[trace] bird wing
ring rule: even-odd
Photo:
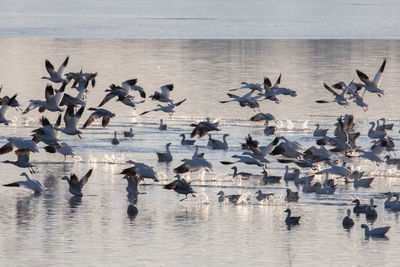
[[[9,142],[7,143],[0,148],[0,155],[1,155],[11,152],[13,150],[13,146],[11,142]]]
[[[79,180],[77,176],[73,173],[72,173],[70,177],[70,183],[74,185],[78,185],[79,184]]]
[[[325,89],[326,89],[330,92],[336,96],[339,96],[339,94],[335,91],[327,84],[324,82],[324,85]]]
[[[93,112],[89,117],[82,127],[82,129],[84,129],[91,124],[97,119],[100,118],[99,114],[97,112]]]
[[[385,58],[381,66],[375,76],[373,80],[373,82],[376,86],[377,87],[379,88],[382,78],[382,75],[384,71],[386,63],[386,59]]]
[[[54,90],[52,86],[53,85],[47,84],[45,90],[45,96],[46,102],[52,101],[51,100],[54,96],[55,92],[54,94]]]
[[[81,179],[79,182],[80,186],[82,187],[87,183],[90,176],[91,176],[92,172],[93,169],[90,169]]]
[[[173,89],[174,88],[173,84],[168,84],[160,87],[162,94],[166,96],[168,99],[170,95],[170,93]]]
[[[46,59],[45,64],[46,69],[48,73],[49,73],[51,77],[55,76],[56,74],[54,67],[50,61]]]
[[[63,72],[64,72],[65,69],[68,63],[69,57],[68,55],[57,71],[57,74],[61,77]]]

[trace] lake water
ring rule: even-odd
[[[389,134],[398,144],[400,61],[400,42],[395,40],[198,40],[126,39],[0,38],[0,82],[3,86],[0,96],[18,93],[18,99],[25,109],[30,99],[43,99],[46,81],[39,78],[46,74],[44,62],[47,57],[56,67],[69,55],[68,71],[99,72],[95,88],[89,88],[87,107],[99,105],[109,84],[137,77],[149,96],[162,85],[171,83],[175,86],[170,97],[176,101],[187,98],[171,117],[156,111],[140,117],[141,112],[155,108],[157,103],[148,99],[134,110],[112,100],[104,106],[117,114],[105,129],[97,122],[85,129],[82,139],[61,134],[60,139],[73,147],[76,157],[63,162],[63,155],[45,153],[43,149],[30,156],[37,173],[31,176],[40,181],[48,190],[37,198],[24,189],[0,187],[0,260],[4,266],[73,266],[146,265],[150,266],[259,265],[308,266],[313,265],[398,266],[397,245],[400,240],[399,215],[383,209],[384,191],[400,191],[400,177],[396,167],[384,164],[380,166],[358,159],[349,162],[353,167],[366,171],[366,175],[375,178],[371,188],[355,189],[339,180],[336,193],[327,197],[300,193],[300,202],[288,205],[283,199],[287,184],[261,185],[259,177],[246,180],[231,179],[231,166],[220,165],[219,160],[232,160],[231,156],[242,152],[240,145],[249,133],[264,146],[274,138],[263,135],[264,126],[248,119],[257,112],[234,103],[220,104],[219,100],[226,100],[228,90],[239,86],[242,81],[261,83],[265,75],[274,81],[282,72],[282,85],[297,91],[298,97],[282,96],[280,105],[266,100],[260,103],[260,111],[273,113],[277,120],[277,134],[299,142],[306,148],[316,143],[311,131],[318,122],[332,134],[336,118],[347,113],[355,115],[356,129],[362,133],[357,143],[364,148],[371,146],[367,134],[370,121],[385,117],[396,126]],[[207,136],[195,142],[213,165],[213,171],[189,174],[198,197],[180,202],[181,196],[163,189],[163,185],[174,179],[173,169],[194,152],[194,147],[181,146],[179,133],[191,133],[190,124],[207,118],[219,120],[221,131],[214,136],[219,139],[228,132],[228,151],[214,150],[207,147]],[[323,82],[351,81],[357,68],[373,77],[384,57],[388,59],[381,87],[386,90],[383,97],[366,93],[365,100],[369,105],[369,111],[365,112],[354,104],[346,109],[333,103],[322,105],[314,102],[320,99],[332,100],[331,94],[322,87]],[[124,162],[130,159],[152,165],[162,181],[142,186],[137,205],[139,213],[132,221],[126,213],[128,202],[126,184],[119,172],[130,165]],[[365,216],[354,217],[356,223],[352,230],[346,232],[341,225],[342,218],[356,196],[366,203],[373,196],[378,206],[378,219],[370,227],[391,226],[387,239],[365,239],[360,224],[366,223]],[[41,114],[36,110],[24,115],[13,109],[7,115],[13,121],[9,126],[1,125],[0,146],[11,136],[29,137],[33,129],[38,127]],[[258,203],[254,198],[246,205],[219,205],[216,193],[222,189],[228,194],[236,193],[253,195],[258,188],[275,194],[272,202]],[[66,182],[60,178],[73,172],[81,176],[93,167],[93,174],[84,190],[84,196],[81,200],[71,197]],[[12,165],[1,163],[2,185],[18,180],[23,170]],[[166,142],[170,142],[174,160],[169,164],[158,163],[156,153],[164,151]],[[299,225],[288,229],[284,223],[286,207],[302,218]],[[121,144],[113,147],[110,142],[115,130],[120,134],[132,127],[136,135],[133,139],[120,137]],[[270,175],[283,175],[285,166],[270,155]],[[259,173],[261,168],[236,163],[240,171]],[[169,125],[167,131],[159,132],[158,127],[160,117]],[[1,160],[15,160],[15,153],[1,155]],[[58,115],[47,111],[43,113],[54,123]],[[91,114],[85,109],[80,125]],[[287,187],[298,190],[291,182]],[[66,92],[75,93],[69,87]]]

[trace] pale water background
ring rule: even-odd
[[[399,266],[397,253],[400,239],[399,215],[383,209],[384,191],[400,191],[400,176],[396,167],[355,160],[351,164],[376,178],[371,188],[357,190],[340,182],[336,193],[328,197],[302,193],[298,203],[287,205],[283,200],[286,187],[284,182],[274,185],[261,185],[259,178],[244,181],[232,180],[230,166],[221,165],[218,160],[230,160],[232,155],[241,153],[240,145],[249,132],[265,146],[273,137],[263,137],[263,125],[247,121],[255,112],[236,103],[218,104],[218,100],[225,100],[227,90],[239,86],[241,81],[260,82],[265,75],[274,81],[282,72],[282,85],[297,91],[298,97],[281,96],[282,103],[261,102],[261,111],[273,113],[277,117],[278,134],[299,142],[306,148],[316,143],[312,131],[316,121],[329,128],[330,136],[337,117],[346,113],[355,114],[356,130],[363,132],[357,143],[366,149],[371,143],[366,136],[370,121],[385,117],[396,126],[390,134],[398,146],[399,122],[400,42],[396,40],[400,35],[398,24],[399,1],[295,1],[209,1],[0,1],[0,84],[4,86],[0,95],[19,93],[18,98],[24,109],[30,99],[43,99],[46,82],[39,78],[46,74],[44,62],[47,57],[56,67],[69,55],[68,71],[99,72],[96,88],[89,88],[88,107],[99,105],[109,84],[136,77],[149,95],[163,84],[174,83],[175,87],[171,95],[174,100],[187,99],[172,117],[159,113],[152,113],[140,118],[139,113],[154,108],[156,103],[148,100],[135,111],[112,100],[104,107],[118,114],[104,130],[97,121],[83,132],[83,140],[61,134],[60,138],[72,146],[77,156],[64,162],[62,156],[42,152],[30,155],[38,173],[31,176],[42,182],[48,191],[40,197],[34,197],[25,189],[0,187],[0,265],[9,266],[200,266],[209,265],[252,266],[256,265],[281,266],[339,265],[358,266]],[[213,163],[213,173],[198,172],[190,175],[198,197],[179,202],[182,197],[161,187],[173,179],[172,169],[181,164],[180,160],[191,156],[195,148],[181,146],[178,134],[191,132],[190,124],[207,117],[219,120],[222,131],[215,136],[220,139],[223,133],[230,133],[227,151],[208,149],[206,137],[196,141],[206,158]],[[344,109],[335,104],[317,105],[314,100],[333,98],[322,86],[323,82],[351,81],[357,68],[373,76],[384,58],[388,60],[381,87],[387,92],[382,98],[367,93],[365,99],[370,109],[367,113],[354,105]],[[133,221],[127,215],[126,181],[117,173],[129,165],[124,163],[128,158],[152,165],[162,178],[161,183],[142,186],[137,205],[139,213]],[[366,223],[365,216],[355,217],[355,225],[351,231],[342,230],[341,221],[356,196],[366,203],[373,196],[378,204],[378,218],[371,226],[392,226],[387,239],[365,240],[360,224]],[[0,145],[4,144],[8,136],[28,137],[37,126],[41,115],[36,110],[24,115],[11,109],[8,115],[14,122],[8,126],[0,125]],[[276,194],[273,202],[260,204],[253,200],[246,205],[222,206],[217,203],[217,192],[252,194],[259,188]],[[90,167],[95,170],[84,190],[85,196],[80,200],[73,198],[61,177],[74,172],[81,177]],[[3,184],[22,179],[19,175],[23,170],[12,165],[0,163]],[[166,142],[172,142],[173,163],[158,164],[155,152],[164,151]],[[295,216],[302,216],[300,225],[287,230],[283,211],[290,205]],[[110,145],[113,131],[120,132],[134,128],[135,138],[122,138],[119,146]],[[282,175],[285,167],[271,157],[270,175]],[[237,164],[239,170],[257,173],[259,168]],[[160,117],[169,125],[165,133],[157,130]],[[15,154],[1,155],[1,160],[15,160]],[[348,38],[384,38],[389,40],[361,40]],[[46,112],[53,123],[58,115]],[[247,38],[269,38],[269,40],[236,40]],[[344,40],[308,40],[306,39],[337,38]],[[88,118],[89,112],[85,111],[80,124]],[[283,40],[279,38],[302,39],[306,40]],[[165,40],[178,37],[185,40]]]

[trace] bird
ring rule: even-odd
[[[371,126],[368,132],[368,137],[370,137],[372,139],[379,139],[384,138],[387,134],[385,130],[386,129],[379,131],[375,129],[375,122],[373,121],[369,123],[371,124]]]
[[[63,63],[61,65],[56,72],[54,67],[52,63],[47,59],[45,61],[45,65],[46,69],[50,76],[51,77],[43,76],[42,79],[46,79],[51,81],[55,83],[66,83],[69,81],[68,80],[63,78],[63,73],[67,65],[69,60],[69,56],[67,56]]]
[[[131,202],[128,206],[127,211],[127,213],[130,217],[132,219],[136,217],[138,213],[138,210],[136,206],[132,203]]]
[[[33,170],[33,165],[31,165],[29,161],[29,157],[30,151],[28,150],[29,151],[17,152],[18,151],[14,152],[17,154],[17,159],[16,161],[12,161],[8,160],[3,161],[3,163],[9,163],[21,168],[29,168],[27,169],[31,172],[29,173],[35,173],[34,168]]]
[[[239,172],[238,173],[237,168],[238,167],[234,166],[230,169],[233,169],[232,179],[233,178],[241,177],[243,179],[247,179],[252,176],[254,175],[251,173],[243,172]]]
[[[351,215],[351,210],[349,209],[347,209],[347,216],[344,217],[342,221],[342,226],[347,229],[348,229],[354,226],[354,220],[350,217]]]
[[[121,83],[121,87],[125,90],[129,92],[130,91],[137,91],[139,92],[141,97],[144,98],[146,98],[146,94],[143,88],[142,87],[137,85],[137,79],[129,79],[131,80],[127,80]]]
[[[173,90],[174,86],[173,84],[168,84],[160,87],[161,92],[155,91],[153,95],[150,96],[151,99],[154,100],[161,102],[173,103],[173,100],[170,99],[170,92]]]
[[[223,191],[220,191],[216,194],[219,195],[218,200],[219,203],[226,203],[226,201],[230,202],[231,203],[236,204],[240,198],[242,196],[238,194],[226,195],[225,194]]]
[[[35,129],[32,132],[35,134],[32,134],[34,142],[39,142],[41,141],[48,145],[52,145],[58,142],[59,141],[57,132],[56,131],[57,128],[56,125],[52,125],[46,117],[42,116],[40,120],[42,127]]]
[[[288,225],[294,225],[299,224],[299,221],[301,217],[300,216],[298,217],[291,216],[291,210],[292,209],[288,208],[283,212],[287,212],[287,216],[285,220],[285,223]]]
[[[370,205],[364,204],[361,205],[361,204],[359,199],[354,199],[356,200],[351,201],[356,204],[355,205],[353,208],[353,213],[359,214],[360,213],[366,213],[367,207]],[[375,205],[374,206],[375,208]]]
[[[393,194],[391,193],[393,192],[388,192],[387,195],[387,199],[384,203],[385,210],[387,207],[387,209],[391,209],[394,203],[394,201],[392,201]]]
[[[207,118],[206,121],[203,121],[197,124],[191,124],[192,127],[195,127],[190,135],[191,138],[193,138],[198,135],[200,139],[202,137],[203,137],[211,131],[219,131],[221,130],[216,127],[218,127],[218,123],[214,123],[209,120],[209,118]]]
[[[209,134],[208,146],[209,146],[213,149],[228,149],[228,145],[226,139],[227,136],[229,136],[229,134],[225,134],[223,135],[223,139],[222,141],[214,139],[211,136],[211,134]]]
[[[382,78],[382,75],[384,71],[386,63],[386,59],[383,60],[383,61],[373,80],[371,81],[367,75],[359,70],[356,70],[357,75],[364,84],[365,89],[370,92],[375,93],[379,96],[384,95],[384,90],[379,89]]]
[[[289,167],[287,164],[285,167],[285,172],[283,177],[286,182],[291,181],[293,181],[297,178],[295,177],[299,178],[300,174],[300,169],[296,168],[292,171],[294,172],[289,172]]]
[[[125,169],[119,174],[123,174],[129,177],[136,177],[140,178],[139,181],[144,178],[152,179],[155,182],[159,182],[159,180],[158,176],[152,167],[143,163],[132,161],[134,160],[129,160],[125,163],[133,164],[133,166]]]
[[[297,192],[293,192],[291,189],[287,188],[286,190],[286,194],[285,201],[290,202],[297,202],[299,198],[299,193]]]
[[[47,110],[54,112],[63,112],[64,110],[60,107],[61,101],[63,97],[65,88],[67,83],[63,83],[61,87],[55,92],[54,88],[49,84],[48,83],[45,89],[45,101],[41,100],[31,100],[29,101],[30,103],[27,107],[23,112],[22,114],[25,114],[32,110],[36,108],[39,108],[39,112],[43,112]]]
[[[118,145],[120,142],[118,138],[117,137],[117,131],[114,131],[114,136],[111,141],[112,144],[114,145]]]
[[[195,141],[196,140],[189,140],[185,139],[185,133],[184,135],[183,133],[179,135],[182,137],[181,144],[182,145],[194,145]]]
[[[276,126],[269,126],[268,121],[265,122],[264,134],[267,136],[274,135],[276,131]]]
[[[361,228],[364,228],[365,230],[365,237],[367,238],[371,236],[374,237],[385,237],[385,234],[389,231],[391,227],[389,226],[384,227],[374,228],[370,230],[367,224],[361,224]]]
[[[90,169],[79,181],[78,177],[73,173],[69,176],[71,177],[66,176],[62,177],[62,180],[67,180],[67,181],[69,185],[69,192],[75,196],[81,197],[82,195],[83,197],[82,189],[84,185],[88,182],[88,180],[92,173],[93,169]]]
[[[369,219],[376,219],[378,215],[376,210],[375,208],[374,201],[371,197],[370,201],[370,205],[368,206],[367,206],[366,210],[365,214],[366,212],[366,218]]]
[[[318,137],[325,136],[327,135],[328,129],[320,129],[320,124],[317,123],[315,126],[316,126],[316,128],[313,133],[313,136]]]
[[[262,193],[262,192],[260,189],[255,192],[256,198],[258,201],[267,200],[268,200],[275,194],[271,193]]]
[[[74,157],[75,155],[72,148],[67,144],[64,142],[60,143],[56,143],[52,145],[45,146],[44,149],[49,153],[55,153],[57,152],[63,155],[64,157],[64,161],[66,160],[66,156],[70,155],[70,156]]]
[[[335,99],[330,102],[335,102],[342,106],[348,106],[349,104],[349,100],[350,99],[346,98],[346,95],[348,88],[347,86],[340,94],[338,93],[326,83],[324,81],[324,88],[328,90],[330,92],[335,96]],[[315,101],[318,103],[329,103],[328,101],[320,100]]]
[[[262,184],[275,183],[279,183],[281,178],[283,177],[279,176],[274,176],[268,175],[267,168],[267,164],[264,164],[262,165],[263,169],[262,174],[263,172],[263,178],[262,176],[261,182]]]
[[[257,121],[264,122],[272,120],[275,120],[275,117],[270,113],[259,113],[255,115],[250,118],[250,121]]]
[[[180,174],[188,172],[195,172],[203,168],[208,172],[210,171],[208,170],[212,170],[212,163],[206,160],[201,156],[195,155],[190,159],[183,159],[182,162],[185,162],[173,170],[175,173]]]
[[[316,182],[315,184],[316,188],[316,194],[334,194],[335,190],[336,192],[336,187],[334,186],[328,186],[322,187],[321,183],[320,182]]]
[[[139,193],[138,188],[139,183],[143,180],[143,178],[137,175],[134,176],[130,175],[124,175],[122,178],[126,180],[127,180],[128,184],[126,188],[126,190],[128,193],[130,199],[136,199],[136,198],[138,194]]]
[[[24,154],[29,152],[33,152],[34,153],[39,152],[39,150],[36,144],[33,140],[29,140],[22,138],[12,137],[8,137],[7,140],[8,142],[0,148],[0,155],[2,155],[11,152],[15,148],[16,148],[15,152],[17,155],[20,154]]]
[[[194,197],[195,197],[194,193],[197,193],[192,189],[190,181],[188,182],[178,174],[175,176],[177,179],[166,185],[162,188],[169,190],[173,190],[179,194],[184,194],[186,198],[179,200],[182,201],[186,199],[187,199],[187,195],[190,194]]]
[[[163,123],[163,119],[160,119],[160,123],[159,128],[160,131],[163,131],[167,129],[167,124],[165,124]]]
[[[158,161],[161,162],[171,162],[173,159],[172,155],[169,149],[169,148],[171,144],[170,142],[166,144],[166,152],[158,152],[156,153],[158,157]]]
[[[16,99],[17,95],[16,93],[13,97],[6,99],[8,98],[3,97],[1,100],[0,117],[0,124],[3,124],[8,125],[11,121],[6,119],[5,116],[7,112],[14,102]]]
[[[77,129],[79,121],[84,111],[85,107],[86,106],[81,106],[78,111],[75,112],[74,107],[72,104],[68,105],[63,118],[65,124],[65,128],[54,128],[68,135],[76,135],[81,139],[82,139],[82,135],[81,137],[82,132],[81,131]],[[57,125],[61,124],[60,123],[61,117],[59,117],[59,119],[56,124]]]
[[[19,175],[21,176],[25,176],[27,180],[14,182],[13,183],[5,184],[2,186],[11,187],[24,187],[31,190],[36,194],[42,194],[44,191],[45,190],[43,186],[39,181],[31,179],[25,172],[24,172]]]
[[[169,114],[169,115],[173,115],[174,111],[175,112],[174,108],[180,105],[187,100],[186,99],[186,98],[178,102],[172,104],[166,105],[168,106],[156,105],[159,107],[148,111],[143,112],[139,115],[144,115],[150,112],[155,111],[162,111]]]
[[[107,110],[103,109],[90,108],[87,110],[92,110],[93,112],[81,128],[84,129],[94,122],[96,119],[103,118],[102,120],[102,124],[103,128],[107,126],[108,125],[111,118],[115,117],[115,114]]]
[[[360,178],[363,176],[364,172],[362,172],[354,171],[351,176],[353,177],[354,181],[354,187],[369,187],[374,180],[374,178]]]
[[[124,131],[123,134],[124,132],[124,137],[130,137],[130,138],[134,137],[134,133],[132,128],[131,127],[129,131]]]

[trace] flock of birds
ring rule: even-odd
[[[370,161],[374,164],[399,164],[399,160],[391,158],[390,152],[394,151],[395,144],[387,132],[393,129],[393,124],[387,124],[384,118],[372,123],[367,136],[373,140],[373,145],[368,149],[357,146],[357,139],[362,133],[355,131],[354,117],[347,114],[338,118],[333,135],[328,136],[328,129],[322,129],[318,123],[312,135],[316,138],[316,145],[305,149],[297,142],[289,140],[283,136],[277,136],[268,144],[263,146],[249,134],[245,137],[242,145],[243,153],[232,156],[232,160],[221,160],[220,164],[229,165],[242,163],[255,166],[262,171],[260,184],[279,183],[282,177],[286,183],[293,182],[305,194],[334,194],[338,185],[332,177],[341,178],[346,183],[353,183],[355,187],[369,187],[375,178],[363,178],[364,172],[352,169],[345,163],[355,158],[359,158]],[[63,74],[70,58],[68,56],[57,71],[48,59],[44,63],[49,76],[41,77],[53,83],[45,87],[45,100],[30,100],[28,106],[22,111],[23,115],[37,108],[41,112],[60,112],[56,122],[52,123],[43,115],[40,121],[41,127],[33,131],[32,138],[10,137],[0,149],[0,155],[14,151],[17,157],[16,161],[2,161],[29,170],[31,174],[35,173],[34,166],[29,162],[30,154],[39,152],[38,143],[43,142],[46,153],[61,153],[65,157],[74,155],[73,149],[59,138],[60,133],[81,138],[85,130],[97,120],[101,118],[101,125],[105,128],[116,114],[102,107],[113,98],[124,105],[135,108],[145,101],[146,93],[136,79],[127,80],[118,85],[112,84],[105,90],[106,94],[98,107],[87,108],[91,113],[81,127],[77,126],[86,108],[88,85],[95,86],[97,73],[71,72]],[[380,85],[386,62],[385,58],[373,80],[360,70],[356,70],[360,83],[352,81],[348,84],[340,81],[331,86],[324,82],[324,87],[335,96],[332,101],[316,100],[322,104],[333,102],[345,106],[355,103],[367,112],[368,106],[364,101],[365,92],[376,94],[380,97],[385,94]],[[280,104],[279,96],[298,96],[295,91],[281,86],[281,74],[273,86],[269,78],[264,78],[263,84],[243,82],[241,87],[232,89],[227,94],[230,100],[220,100],[222,104],[238,102],[241,107],[247,107],[259,111],[261,101],[268,100]],[[195,146],[195,151],[191,158],[183,159],[182,164],[174,168],[175,180],[167,184],[162,188],[174,191],[185,196],[181,201],[187,199],[188,195],[196,196],[191,184],[183,175],[204,169],[208,172],[213,170],[212,163],[205,158],[205,153],[199,153],[199,147]],[[130,167],[123,169],[120,173],[127,182],[129,204],[127,212],[134,217],[138,212],[136,205],[139,193],[138,186],[144,179],[151,179],[155,182],[159,182],[159,177],[153,167],[141,162],[129,160]],[[217,123],[208,119],[192,125],[192,131],[189,138],[208,136],[208,146],[214,149],[229,150],[227,138],[230,134],[224,134],[221,140],[213,138],[211,132],[221,131]],[[184,103],[186,99],[175,101],[170,98],[174,88],[173,84],[163,85],[148,98],[160,103],[154,109],[143,112],[139,115],[160,111],[172,115],[177,107]],[[62,178],[68,182],[70,193],[78,197],[84,196],[82,190],[92,174],[92,168],[80,179],[73,173]],[[46,190],[39,181],[30,178],[27,172],[20,174],[27,179],[3,185],[11,187],[26,187],[38,195]],[[16,94],[11,97],[1,96],[0,123],[8,125],[11,121],[6,118],[7,112],[11,107],[21,110]],[[276,120],[272,114],[260,112],[250,118],[252,122],[265,123],[264,135],[276,135],[276,127],[269,124]],[[353,212],[357,214],[365,213],[368,220],[375,220],[378,215],[372,198],[370,204],[362,204],[356,198]],[[252,196],[226,195],[220,190],[218,200],[222,204],[238,204],[248,202]],[[285,165],[285,174],[281,176],[268,175],[268,166],[273,158]],[[399,194],[389,192],[385,207],[394,211],[400,211]],[[368,225],[362,223],[361,227],[365,229],[365,236],[384,236],[390,227],[369,229]],[[165,152],[157,152],[158,162],[170,162],[174,159],[170,149],[171,143],[167,143]],[[239,172],[237,166],[233,166],[232,179],[249,179],[258,175],[245,172]],[[291,226],[300,223],[300,217],[293,217],[291,209],[287,207],[285,223]],[[270,201],[275,195],[257,190],[254,195],[257,201]],[[287,187],[285,202],[298,202],[300,195]],[[342,223],[344,228],[351,228],[354,224],[350,208]],[[194,146],[197,140],[189,139],[182,133],[181,146]],[[77,90],[76,96],[66,93],[67,87],[72,81],[71,90]],[[161,118],[159,128],[161,132],[167,130],[167,126]],[[135,136],[132,128],[122,134],[130,138]],[[302,176],[301,169],[315,171],[312,175]],[[121,143],[115,131],[112,145]],[[142,100],[136,102],[133,93],[138,93]],[[232,94],[233,91],[241,92],[246,91],[242,96]],[[294,164],[298,166],[291,171],[288,164]],[[324,181],[317,181],[320,175],[325,175]],[[53,84],[61,84],[56,90]],[[386,157],[381,156],[387,151]]]

